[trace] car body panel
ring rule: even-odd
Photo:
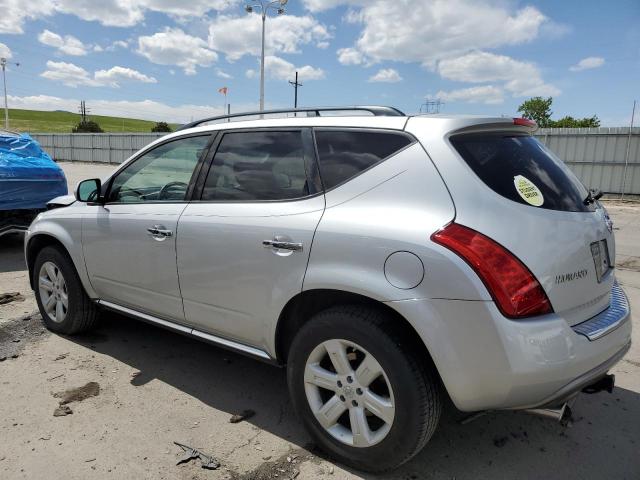
[[[429,241],[430,234],[455,218],[454,205],[441,178],[421,146],[416,143],[346,183],[326,193],[327,207],[317,231],[303,289],[339,289],[367,296],[382,301],[412,298],[454,298],[480,300],[491,298],[478,278],[469,274],[469,268],[465,262]],[[425,269],[424,278],[415,288],[405,289],[394,287],[385,276],[384,265],[389,255],[400,251],[413,253],[421,260]]]
[[[82,220],[82,241],[87,270],[94,290],[100,298],[164,318],[180,321],[184,319],[184,315],[176,268],[175,236],[178,219],[187,203],[152,203],[148,204],[113,204],[88,206]],[[160,241],[152,237],[147,230],[157,225],[172,231],[173,235]]]
[[[493,302],[431,299],[387,302],[389,306],[409,320],[427,346],[448,393],[457,408],[463,411],[477,411],[491,409],[506,409],[529,408],[543,404],[548,397],[583,374],[605,363],[627,347],[631,340],[631,322],[629,317],[615,330],[593,342],[573,331],[561,315],[552,314],[525,321],[514,321],[503,317]]]
[[[67,207],[46,211],[39,214],[25,233],[24,241],[25,251],[25,259],[32,260],[28,258],[28,249],[30,242],[40,236],[49,236],[62,244],[71,258],[87,294],[91,298],[96,298],[97,296],[90,282],[85,265],[82,244],[82,216],[87,210],[87,204],[75,203]]]
[[[183,294],[186,323],[195,328],[273,351],[270,339],[276,320],[287,302],[302,290],[302,284],[315,230],[324,209],[324,195],[320,194],[310,198],[290,201],[232,203],[194,202],[186,208],[179,221],[177,246],[179,279]],[[284,236],[283,240],[302,244],[302,251],[279,251],[264,246],[262,241]]]

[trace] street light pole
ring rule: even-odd
[[[266,12],[263,7],[262,16],[262,29],[261,52],[261,66],[260,89],[260,105],[259,107],[260,111],[264,111],[264,93],[265,71],[265,39],[266,17]]]
[[[261,70],[260,79],[260,111],[264,111],[264,96],[265,68],[265,41],[266,19],[269,10],[271,9],[276,11],[278,15],[285,14],[285,6],[289,0],[275,0],[270,2],[266,2],[263,0],[259,0],[257,3],[246,5],[245,9],[247,13],[252,13],[256,9],[260,9],[262,22],[261,56],[260,72]]]
[[[4,94],[4,100],[5,122],[5,130],[9,128],[8,104],[7,88],[6,81],[6,66],[8,62],[7,58],[2,57],[4,58],[0,58],[0,65],[2,69],[3,78]],[[19,63],[15,63],[16,66],[19,66]]]

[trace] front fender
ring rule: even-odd
[[[85,263],[81,240],[82,218],[81,214],[71,214],[60,217],[50,217],[48,212],[36,218],[25,235],[24,247],[25,249],[25,259],[29,268],[29,274],[32,279],[32,274],[31,270],[35,258],[29,258],[36,253],[30,251],[34,242],[41,242],[46,244],[55,243],[61,244],[70,257],[74,265],[83,286],[86,292],[90,298],[96,298],[97,296],[90,283]],[[63,209],[58,209],[53,212],[59,212]]]

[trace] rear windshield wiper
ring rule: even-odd
[[[592,204],[603,196],[603,192],[601,190],[597,189],[589,189],[587,197],[583,200],[583,204],[586,205]]]

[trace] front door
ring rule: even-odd
[[[187,324],[197,329],[257,347],[265,347],[269,342],[265,337],[288,300],[301,291],[314,233],[324,209],[324,200],[315,166],[310,132],[305,130],[255,131],[225,132],[219,141],[213,162],[205,181],[201,199],[188,205],[180,219],[177,242],[178,268]]]
[[[185,208],[187,191],[199,158],[205,153],[210,135],[186,137],[161,144],[146,152],[115,175],[108,190],[105,205],[92,206],[93,211],[83,216],[82,237],[86,264],[92,286],[101,299],[138,310],[152,315],[177,321],[184,321],[184,316],[176,268],[176,229],[179,216]]]

